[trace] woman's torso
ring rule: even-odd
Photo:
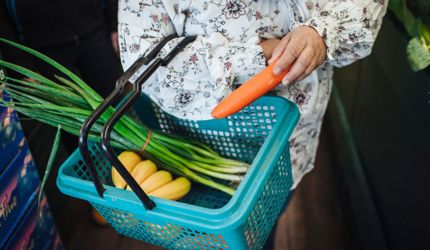
[[[208,36],[215,32],[219,32],[231,41],[244,42],[250,38],[257,36],[263,38],[283,37],[289,31],[290,27],[294,24],[297,13],[297,5],[292,1],[277,0],[273,1],[239,0],[191,0],[183,0],[179,1],[164,0],[163,3],[168,9],[172,9],[168,12],[178,34],[181,35],[201,35]]]

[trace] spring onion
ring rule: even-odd
[[[56,127],[61,126],[62,130],[75,135],[79,135],[80,128],[85,120],[103,101],[102,97],[98,94],[81,79],[76,75],[50,58],[34,50],[19,44],[0,38],[0,42],[3,42],[27,52],[51,65],[67,76],[67,78],[57,77],[55,82],[35,72],[15,64],[0,60],[0,65],[4,67],[17,72],[28,78],[35,80],[36,82],[17,79],[7,76],[1,82],[0,90],[8,93],[14,101],[1,101],[0,105],[13,108],[17,111],[31,118]],[[168,171],[188,178],[194,181],[232,195],[236,192],[233,187],[223,184],[227,181],[240,182],[249,166],[245,163],[223,157],[208,147],[200,143],[193,143],[185,139],[159,131],[152,131],[151,139],[145,149],[145,154],[155,159]],[[150,129],[145,125],[126,115],[114,126],[114,130],[111,136],[112,140],[112,146],[124,150],[132,150],[138,152],[146,142]],[[115,111],[111,106],[101,117],[92,128],[89,135],[90,141],[100,142],[100,133],[104,123],[108,120],[110,115]]]

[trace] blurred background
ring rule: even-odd
[[[335,72],[335,83],[323,127],[315,170],[306,176],[295,191],[286,211],[281,217],[276,233],[275,248],[292,250],[305,249],[399,249],[430,249],[430,74],[430,30],[430,5],[428,1],[390,1],[390,10],[386,16],[372,54],[367,58]],[[41,6],[38,1],[24,1],[3,0],[0,9],[0,36],[23,43],[53,58],[78,74],[104,96],[112,91],[116,80],[122,73],[119,61],[116,25],[116,2],[108,0],[51,1],[47,6]],[[36,249],[84,249],[162,249],[117,234],[110,226],[101,226],[92,217],[90,205],[83,201],[71,198],[60,193],[55,184],[56,170],[77,147],[76,137],[65,136],[45,191],[46,195],[43,213],[45,223],[51,223],[49,233],[37,236],[46,243],[42,246],[36,244]],[[0,184],[17,175],[6,167],[15,163],[17,171],[37,169],[39,176],[43,176],[55,133],[55,129],[24,117],[19,118],[15,115],[12,122],[16,124],[15,131],[1,129],[0,168]],[[24,237],[26,228],[32,227],[33,231],[40,227],[34,220],[35,209],[33,199],[38,185],[34,184],[34,191],[23,192],[21,199],[27,200],[28,205],[16,206],[19,210],[8,227],[2,226],[8,238],[2,240],[8,244]],[[20,52],[2,44],[0,51],[4,59],[33,69],[43,74],[52,74],[49,67]],[[17,149],[26,137],[29,150],[21,156]],[[12,213],[0,206],[0,219]],[[9,112],[0,108],[0,114]],[[30,159],[23,160],[30,153]],[[35,183],[41,182],[36,178]]]

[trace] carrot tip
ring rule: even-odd
[[[223,112],[221,112],[216,108],[211,112],[211,116],[215,119],[221,119],[226,117],[227,116],[221,113]]]

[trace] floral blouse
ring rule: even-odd
[[[234,86],[242,83],[263,69],[267,65],[259,43],[261,38],[280,38],[299,25],[308,25],[316,29],[326,42],[327,48],[327,61],[305,79],[285,87],[281,86],[276,89],[276,93],[296,103],[302,116],[290,140],[290,147],[295,187],[302,177],[313,168],[314,164],[321,124],[330,95],[332,83],[332,66],[344,66],[368,55],[371,50],[385,13],[388,0],[205,0],[119,0],[119,36],[121,60],[124,70],[166,36],[175,33],[179,36],[168,43],[161,53],[166,53],[185,36],[197,35],[196,40],[190,44],[165,67],[160,67],[154,75],[145,83],[143,91],[165,111],[180,118],[202,120],[211,118],[210,112],[220,100],[232,91]]]

